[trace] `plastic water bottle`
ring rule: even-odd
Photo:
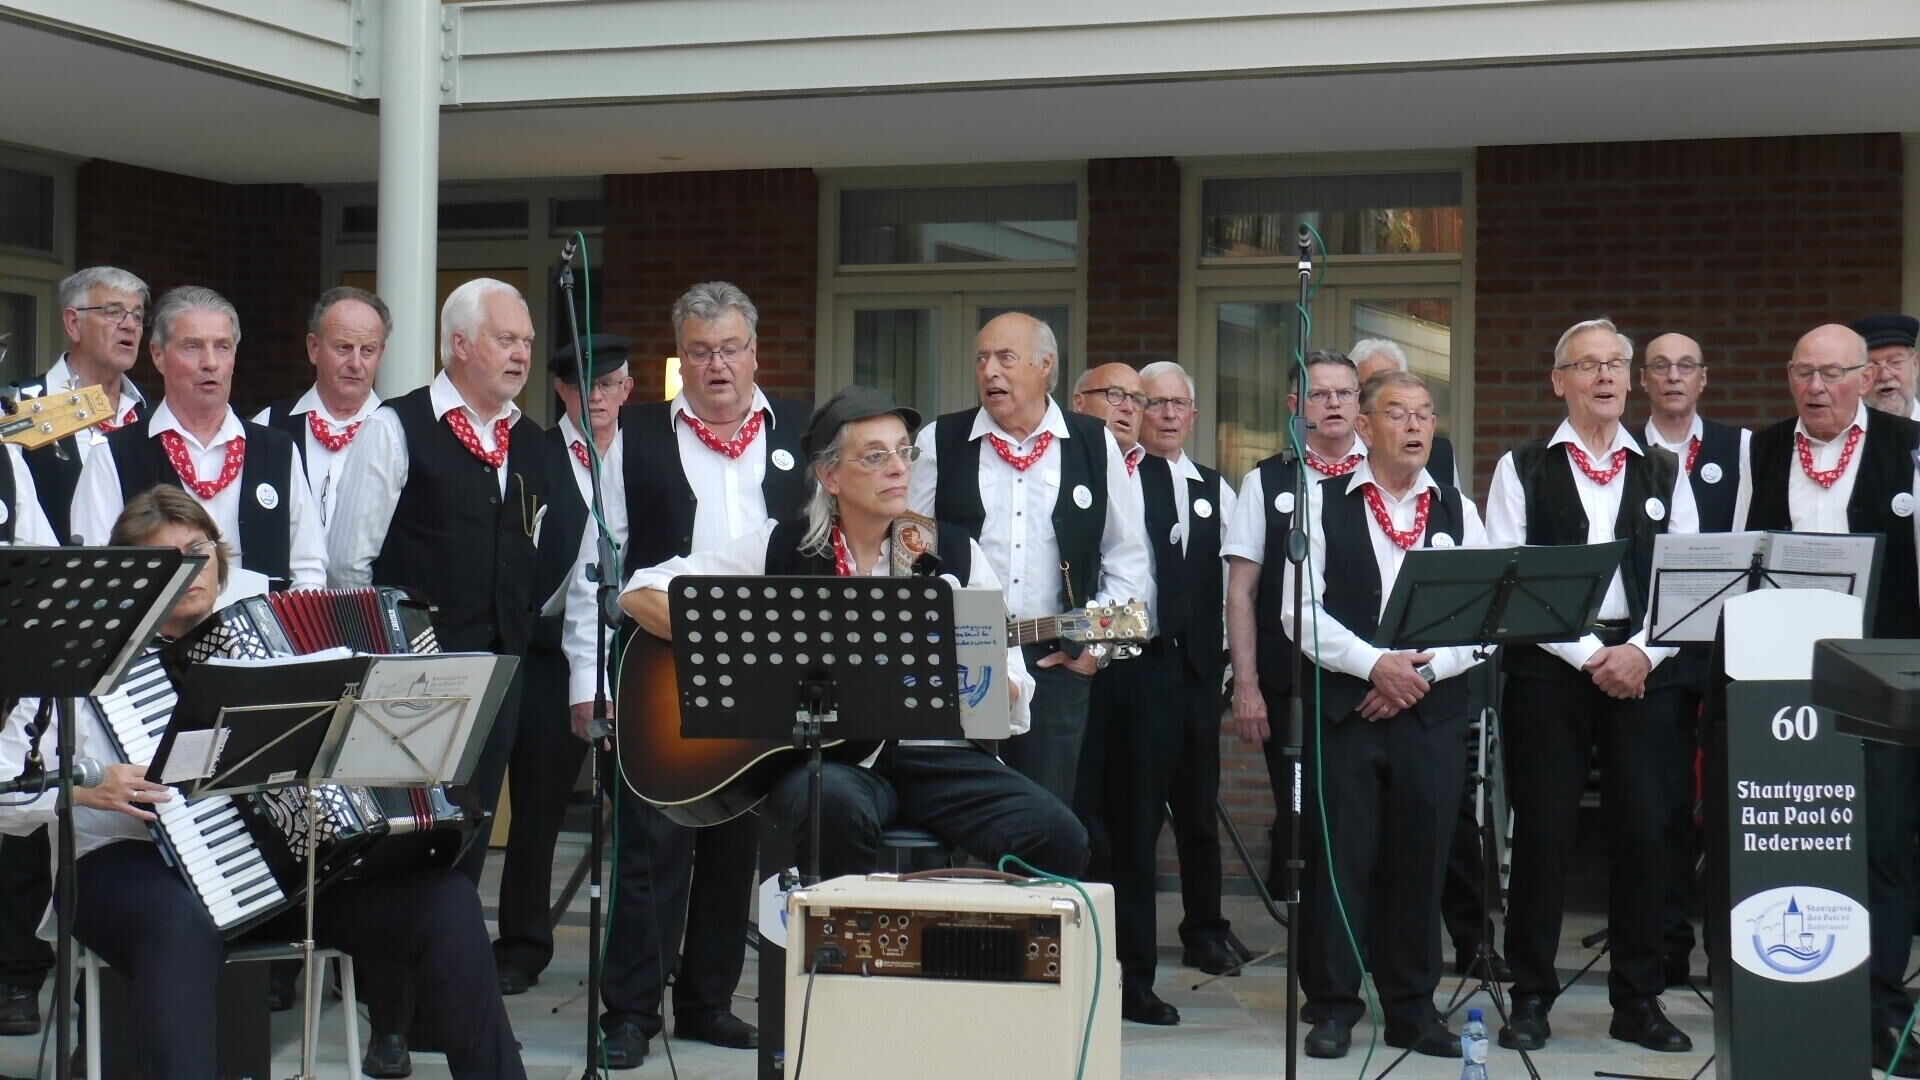
[[[1473,1007],[1468,1014],[1468,1019],[1461,1029],[1461,1045],[1464,1061],[1460,1080],[1487,1080],[1488,1074],[1486,1064],[1488,1053],[1488,1040],[1482,1010]]]

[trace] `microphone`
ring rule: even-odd
[[[910,566],[910,576],[919,577],[934,577],[940,574],[940,561],[935,553],[930,550],[918,556]]]
[[[570,234],[562,245],[561,260],[563,266],[570,269],[577,249],[577,245],[574,237]]]
[[[61,780],[61,773],[42,774],[17,778],[0,784],[0,794],[10,794],[28,791],[37,793],[56,788]],[[104,778],[104,769],[95,758],[83,757],[75,760],[68,770],[75,787],[97,787]]]
[[[1310,261],[1312,252],[1312,237],[1308,227],[1303,223],[1299,229],[1297,238],[1299,257],[1302,261]]]

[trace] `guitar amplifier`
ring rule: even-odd
[[[901,880],[893,875],[845,876],[792,892],[788,899],[785,1001],[786,1071],[829,1077],[915,1076],[916,1080],[1058,1080],[1075,1076],[1092,1009],[1085,1078],[1104,1080],[1120,1076],[1119,999],[1122,978],[1115,955],[1112,887],[1087,883],[1094,909],[1071,887],[1043,882],[1032,886],[973,879]]]

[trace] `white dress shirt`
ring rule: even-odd
[[[410,473],[406,434],[397,412],[389,408],[376,410],[366,422],[341,469],[333,520],[327,530],[330,584],[337,588],[360,588],[372,584],[372,564],[384,545],[393,515]],[[430,402],[437,421],[456,408],[463,410],[481,447],[490,452],[497,448],[494,426],[500,419],[516,424],[522,410],[511,399],[496,413],[484,417],[466,403],[444,369],[430,385]],[[514,449],[509,443],[509,456],[495,472],[500,492],[505,497],[509,462]]]
[[[1499,459],[1489,490],[1486,529],[1493,547],[1527,545],[1525,492],[1517,476],[1511,450]],[[1587,544],[1605,543],[1615,539],[1613,532],[1625,486],[1625,468],[1609,483],[1601,486],[1574,465],[1569,455],[1562,454],[1588,521]],[[1548,443],[1549,449],[1568,442],[1583,447],[1596,469],[1608,469],[1613,452],[1623,449],[1634,455],[1644,453],[1623,424],[1615,424],[1612,443],[1599,453],[1580,444],[1571,422],[1563,420]],[[1538,645],[1579,669],[1603,646],[1598,637],[1590,632],[1577,640]],[[1669,533],[1693,533],[1698,531],[1697,509],[1689,496],[1684,508],[1676,504],[1674,491],[1668,491],[1662,500]],[[1596,617],[1604,621],[1629,619],[1631,612],[1621,572],[1616,569]],[[1647,643],[1648,631],[1644,623],[1629,639],[1655,667],[1678,651],[1671,647],[1653,647]],[[1676,472],[1675,489],[1686,489],[1687,481]]]
[[[1832,440],[1821,441],[1808,434],[1803,422],[1795,421],[1795,435],[1807,435],[1815,471],[1826,471],[1837,467],[1844,448],[1846,432],[1857,427],[1862,431],[1861,441],[1842,473],[1831,487],[1823,488],[1807,474],[1795,454],[1788,473],[1788,503],[1792,532],[1851,533],[1847,509],[1859,474],[1864,448],[1869,406],[1861,400],[1851,424]],[[1735,529],[1746,529],[1752,493],[1751,463],[1743,448],[1742,476],[1735,507]],[[1920,505],[1920,471],[1916,471],[1911,493],[1916,505]],[[1916,544],[1920,544],[1920,511],[1910,516],[1914,524]]]
[[[0,513],[11,516],[13,528],[13,543],[21,545],[59,546],[59,542],[41,505],[32,473],[26,464],[22,450],[17,445],[7,444],[5,448],[7,461],[13,477],[14,489],[13,505],[0,504]]]
[[[1306,613],[1306,653],[1318,657],[1321,667],[1369,681],[1374,665],[1391,650],[1377,647],[1341,623],[1323,607],[1327,547],[1324,529],[1324,485],[1316,482],[1309,487],[1309,607]],[[1375,618],[1382,614],[1407,553],[1385,535],[1370,511],[1365,515],[1372,555],[1380,577],[1380,609]],[[1423,492],[1434,491],[1432,510],[1438,510],[1438,485],[1424,468],[1404,497],[1397,497],[1379,488],[1395,529],[1408,530],[1414,526],[1419,498]],[[1474,646],[1455,646],[1415,651],[1430,651],[1436,681],[1459,675],[1477,663]],[[1473,501],[1462,497],[1463,526],[1460,547],[1488,547],[1488,536]],[[1282,611],[1283,626],[1290,637],[1297,637],[1293,622],[1296,573],[1290,565],[1285,570]],[[1342,490],[1349,494],[1375,482],[1369,462],[1362,462],[1348,477]]]
[[[559,423],[568,447],[567,454],[572,476],[581,499],[588,507],[592,506],[592,478],[588,467],[582,464],[571,448],[576,441],[584,445],[590,442],[571,417],[563,414]],[[620,475],[623,461],[622,441],[617,430],[609,448],[599,453],[603,493],[613,476]],[[602,499],[610,507],[611,499]],[[625,487],[622,480],[622,495]]]
[[[1030,453],[1041,432],[1052,432],[1053,440],[1038,460],[1024,472],[1014,469],[989,445],[979,446],[978,484],[984,516],[979,543],[997,577],[1004,582],[1008,607],[1015,618],[1031,618],[1060,613],[1064,585],[1052,516],[1058,499],[1073,497],[1061,491],[1062,440],[1072,437],[1057,403],[1050,399],[1044,418],[1025,440],[1015,440],[1000,428],[984,408],[978,411],[968,440],[979,442],[990,434],[1000,437],[1020,456]],[[1141,601],[1152,611],[1154,586],[1144,528],[1144,507],[1138,483],[1130,478],[1112,433],[1105,428],[1107,509],[1100,547],[1101,565],[1093,597],[1075,596],[1067,607],[1080,607],[1092,602]],[[922,455],[909,481],[909,507],[933,518],[938,469],[934,422],[923,426],[916,441]]]
[[[83,857],[106,844],[121,840],[151,840],[148,825],[120,812],[74,805],[75,858]],[[0,797],[0,831],[12,835],[24,835],[55,822],[59,789],[56,782],[37,796],[22,794]],[[27,731],[39,708],[40,698],[26,697],[8,714],[0,731],[0,779],[12,779],[23,774],[31,744]],[[76,757],[93,757],[104,765],[120,761],[92,699],[78,699],[75,712],[79,720],[74,736]],[[57,754],[59,721],[57,709],[39,743],[49,777],[57,776],[61,763]]]
[[[635,571],[623,592],[651,589],[664,591],[674,577],[682,575],[752,576],[765,574],[769,542],[774,527],[771,523],[761,523],[739,537],[717,547],[670,559],[656,566]],[[1030,703],[1035,683],[1025,664],[1022,647],[1009,646],[1007,668],[1010,681],[1019,694],[1009,713],[1012,733],[1025,734],[1030,728]],[[956,587],[995,590],[1001,586],[977,541],[971,541],[971,578],[961,587],[951,574],[943,575]],[[864,571],[868,576],[891,576],[890,543],[883,542],[876,562]],[[901,745],[967,745],[966,740],[899,740]]]
[[[1266,524],[1266,506],[1270,499],[1285,494],[1291,499],[1291,493],[1276,492],[1271,498],[1265,491],[1260,468],[1258,464],[1243,477],[1232,511],[1226,519],[1222,551],[1223,556],[1239,557],[1257,564],[1265,562]],[[1355,452],[1366,458],[1368,450],[1364,441],[1355,436],[1348,451],[1331,459],[1337,463]],[[1326,476],[1310,466],[1305,466],[1310,490]]]
[[[1657,445],[1674,453],[1678,459],[1680,483],[1676,484],[1672,502],[1675,521],[1692,521],[1694,526],[1686,531],[1699,532],[1699,518],[1697,504],[1689,478],[1687,463],[1692,440],[1703,438],[1704,424],[1696,412],[1691,419],[1689,430],[1679,441],[1673,442],[1664,439],[1651,419],[1645,424],[1644,433],[1648,445]],[[1744,482],[1752,432],[1743,428],[1739,430],[1742,482]]]
[[[304,442],[307,479],[319,509],[323,530],[330,525],[330,507],[347,457],[359,442],[358,438],[336,453],[314,437],[308,422],[303,422],[301,438]],[[360,408],[347,420],[335,420],[324,404],[316,387],[310,388],[292,407],[293,415],[318,414],[332,435],[343,435],[353,424],[365,423],[382,404],[379,395],[370,391]],[[260,411],[253,419],[254,423],[266,425],[271,407]]]
[[[676,396],[668,410],[668,420],[674,430],[679,461],[657,463],[662,468],[677,466],[683,473],[695,504],[691,551],[703,553],[770,524],[762,485],[769,462],[769,436],[775,425],[775,413],[757,385],[751,399],[750,411],[763,415],[763,430],[737,459],[714,452],[679,418],[693,415],[684,394]],[[583,533],[581,553],[569,578],[562,644],[570,665],[570,703],[591,702],[595,696],[596,584],[586,580],[583,568],[597,559],[597,535],[591,526]],[[623,469],[611,454],[603,464],[602,489],[606,526],[623,552],[630,534]],[[805,462],[792,461],[789,466],[803,469]]]
[[[49,391],[64,389],[82,389],[68,364],[68,354],[64,352],[42,377]],[[118,415],[113,418],[114,427],[119,427],[129,408],[136,404],[146,404],[145,397],[131,378],[124,374],[120,378],[120,398]],[[97,426],[76,435],[74,441],[83,464],[93,447],[104,443],[106,431]]]
[[[317,507],[295,454],[285,479],[278,485],[247,488],[244,472],[208,500],[186,489],[210,514],[232,552],[234,565],[242,565],[244,537],[239,527],[242,498],[262,502],[283,498],[288,505],[290,535],[289,558],[290,587],[296,589],[322,588],[326,585],[328,569],[327,546]],[[110,451],[88,456],[76,488],[71,514],[71,529],[82,545],[105,545],[125,502],[117,469]],[[241,419],[230,407],[212,440],[204,443],[182,426],[164,399],[150,416],[149,438],[155,438],[170,430],[182,436],[197,477],[205,482],[219,478],[229,442],[244,435]]]

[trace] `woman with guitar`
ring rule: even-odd
[[[899,575],[937,551],[938,571],[969,588],[998,589],[1001,585],[975,542],[961,529],[943,527],[906,512],[908,476],[917,451],[911,436],[921,417],[873,388],[851,385],[814,412],[801,443],[809,464],[810,498],[803,517],[761,527],[720,548],[674,559],[633,575],[619,602],[647,633],[665,639],[670,633],[667,585],[677,575]],[[990,860],[1013,853],[1034,866],[1069,876],[1079,873],[1087,857],[1086,832],[1066,805],[1000,760],[982,744],[960,740],[890,742],[860,762],[828,761],[823,780],[820,866],[824,877],[873,871],[878,864],[880,832],[887,826],[923,828],[958,848]],[[806,759],[791,754],[757,778],[764,787],[766,813],[799,840],[801,865],[810,858]],[[1032,681],[1017,646],[1009,649],[1008,666],[1014,734],[1026,732]],[[630,709],[631,697],[622,694],[621,739],[633,737]],[[750,806],[758,791],[734,798],[728,818]],[[909,538],[936,534],[923,548]],[[752,769],[742,769],[739,779],[755,779]]]

